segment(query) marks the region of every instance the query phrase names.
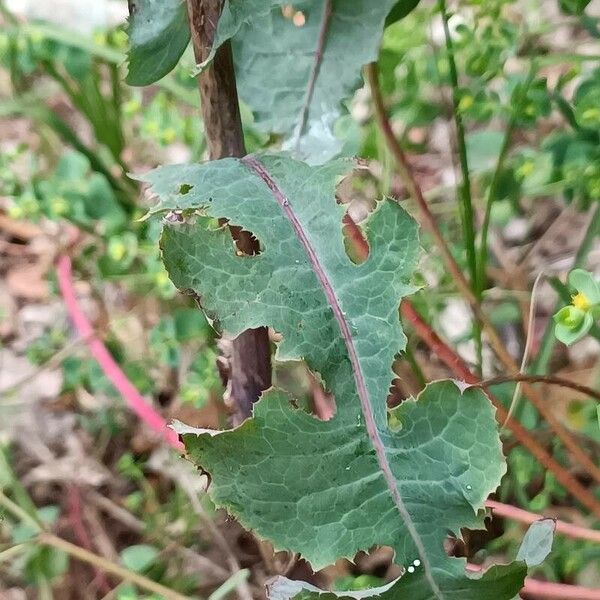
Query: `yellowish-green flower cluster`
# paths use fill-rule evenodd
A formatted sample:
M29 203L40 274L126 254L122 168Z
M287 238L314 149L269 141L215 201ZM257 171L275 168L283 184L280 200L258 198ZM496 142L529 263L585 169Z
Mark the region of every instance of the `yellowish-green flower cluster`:
M600 287L592 274L582 269L575 269L569 274L568 283L576 291L572 296L572 303L562 308L554 315L555 327L555 334L558 340L567 345L571 345L587 334L600 314Z

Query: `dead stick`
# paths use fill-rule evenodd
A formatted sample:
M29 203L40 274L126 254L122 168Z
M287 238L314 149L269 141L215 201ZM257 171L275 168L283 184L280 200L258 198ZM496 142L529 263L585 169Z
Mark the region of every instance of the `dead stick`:
M211 161L226 157L243 157L246 153L240 115L231 46L227 41L217 50L212 62L199 76L199 87L206 140ZM228 349L227 366L222 372L226 377L228 393L226 399L233 412L232 422L237 425L251 414L252 406L262 392L271 386L270 346L267 327L245 331L226 345ZM212 48L218 21L223 5L223 0L188 0L187 4L192 40L196 61L201 64L207 59ZM256 254L259 249L258 242L248 233L232 226L231 231L239 249L246 254Z

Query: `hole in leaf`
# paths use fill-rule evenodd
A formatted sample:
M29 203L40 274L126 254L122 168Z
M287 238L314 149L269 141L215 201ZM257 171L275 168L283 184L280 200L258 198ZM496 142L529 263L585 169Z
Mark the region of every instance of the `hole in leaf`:
M254 256L259 254L263 251L259 240L253 233L238 226L230 226L230 230L236 250L236 255L241 256Z
M343 225L342 231L343 233L346 252L353 263L358 264L362 264L367 260L369 253L369 247L368 242L361 228L356 223L347 212L342 221Z
M187 194L192 190L194 186L190 184L185 183L180 185L179 190L179 194L181 195L185 195Z
M306 23L306 14L300 10L296 10L292 4L284 4L281 8L281 12L284 18L291 21L297 27L303 27Z
M388 546L373 546L368 552L360 551L356 554L349 568L350 573L355 577L361 578L366 587L377 587L388 581L395 579L402 574L402 567L394 563L394 550Z
M303 361L286 361L275 365L276 370L274 379L277 386L287 390L297 401L294 406L311 414L319 420L327 421L334 417L336 410L335 398L327 392L321 378L317 373L313 373ZM276 333L272 336L275 341L281 340L281 336Z
M299 11L294 14L293 18L293 22L296 27L300 27L304 26L306 22L306 18L305 14L301 11Z

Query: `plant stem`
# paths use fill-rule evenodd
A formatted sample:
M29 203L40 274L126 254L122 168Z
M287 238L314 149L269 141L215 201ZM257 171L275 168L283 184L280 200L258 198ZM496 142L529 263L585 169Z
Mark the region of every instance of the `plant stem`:
M199 76L198 80L206 139L211 160L227 157L243 157L246 153L241 122L231 45L227 41L217 49L213 61ZM271 385L271 352L267 327L244 331L234 339L225 339L221 345L221 349L225 348L224 357L227 366L220 371L227 384L226 400L233 412L232 424L237 425L250 416L253 403L257 401L261 393ZM223 0L187 0L191 35L196 61L200 64L207 59L211 50L223 4ZM238 247L243 253L251 255L259 252L259 242L250 234L232 226L231 231Z
M189 597L169 589L162 585L140 574L131 571L106 559L54 535L50 533L45 532L40 534L37 538L40 544L52 547L67 553L71 556L101 569L106 572L114 575L125 581L132 583L149 592L163 597L167 600L189 600Z
M408 343L405 350L405 356L420 387L422 390L427 384L427 380L424 373L419 364L413 352Z
M511 520L527 524L531 524L543 518L543 515L530 512L517 507L501 503L491 500L487 500L486 505L493 513ZM581 539L600 543L600 530L589 529L560 520L556 520L556 533L575 539Z
M510 146L513 134L517 124L518 116L522 107L528 91L537 71L536 65L532 62L528 75L516 98L513 98L511 115L507 125L501 148L489 187L486 198L484 218L481 229L481 236L477 266L477 272L475 280L475 293L479 303L481 301L486 281L486 268L488 257L488 236L492 207L497 198L498 187Z
M462 179L459 196L459 202L462 228L472 287L477 280L477 262L475 240L474 215L471 190L471 184L466 143L465 130L461 112L459 106L459 84L453 42L449 27L449 19L445 0L439 0L438 5L444 29L446 51L452 89L453 116L456 128L457 146ZM474 325L478 371L481 372L482 364L482 336L481 325L476 319Z
M600 392L588 386L582 385L564 378L555 376L539 375L530 375L519 373L511 376L500 376L484 380L474 385L477 387L487 387L503 383L512 382L542 383L571 389L595 399L596 401L600 402Z
M40 522L5 495L3 491L0 488L0 504L15 517L20 521L28 525L38 532L42 530L42 526Z
M443 237L431 212L404 152L396 139L386 114L379 84L376 63L371 63L366 68L377 119L390 149L397 163L398 170L419 209L423 226L431 233L438 246L445 264L463 298L469 303L474 314L481 324L492 349L506 370L510 372L518 372L519 368L514 358L507 349L492 323L482 309L478 300L451 253ZM600 482L600 467L592 461L545 403L537 391L528 384L523 384L524 393L572 455L596 481Z
M5 562L9 560L23 552L28 549L31 545L31 540L26 542L22 543L11 546L0 552L0 563Z

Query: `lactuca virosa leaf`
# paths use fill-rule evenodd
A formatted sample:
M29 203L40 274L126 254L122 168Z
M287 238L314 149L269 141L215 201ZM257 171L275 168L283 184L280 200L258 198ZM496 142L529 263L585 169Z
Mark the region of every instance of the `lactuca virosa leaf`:
M238 91L241 98L254 112L256 127L263 132L281 134L287 139L283 148L312 163L321 164L339 153L343 144L334 134L334 126L341 113L341 103L355 91L359 84L361 67L377 58L386 18L393 8L396 20L414 8L419 0L301 0L291 3L287 0L226 0L218 26L213 51L205 64L211 60L216 49L228 39L232 39Z
M267 324L282 334L276 357L281 360L304 360L336 397L336 415L325 423L294 407L292 399L282 390L269 390L255 406L253 417L234 430L217 432L178 426L191 458L211 475L212 499L277 547L301 553L316 569L377 545L390 545L396 552L396 562L414 571L395 584L398 599L413 589L424 598L451 598L474 599L492 579L504 581L494 600L513 599L523 581L524 565L494 570L475 580L466 577L463 560L447 557L442 544L448 531L481 527L483 502L498 485L505 468L492 407L481 391L471 388L462 393L452 381L429 385L416 401L406 401L393 412L393 429L388 423L387 399L394 357L407 342L398 319L399 299L415 290L409 282L419 252L416 224L395 202L383 200L365 225L370 249L367 261L355 265L346 254L341 225L344 209L335 202L335 184L347 169L347 161L335 161L316 167L279 155L218 160L202 165L164 166L143 177L160 200L153 213L171 212L162 235L163 258L173 281L180 289L192 292L218 326L232 334ZM261 254L238 257L227 229L214 227L218 217L254 233L260 241Z
M177 64L188 44L190 39L190 32L187 15L186 0L133 0L129 28L128 73L125 81L131 86L142 86L149 85L159 80L169 73Z

